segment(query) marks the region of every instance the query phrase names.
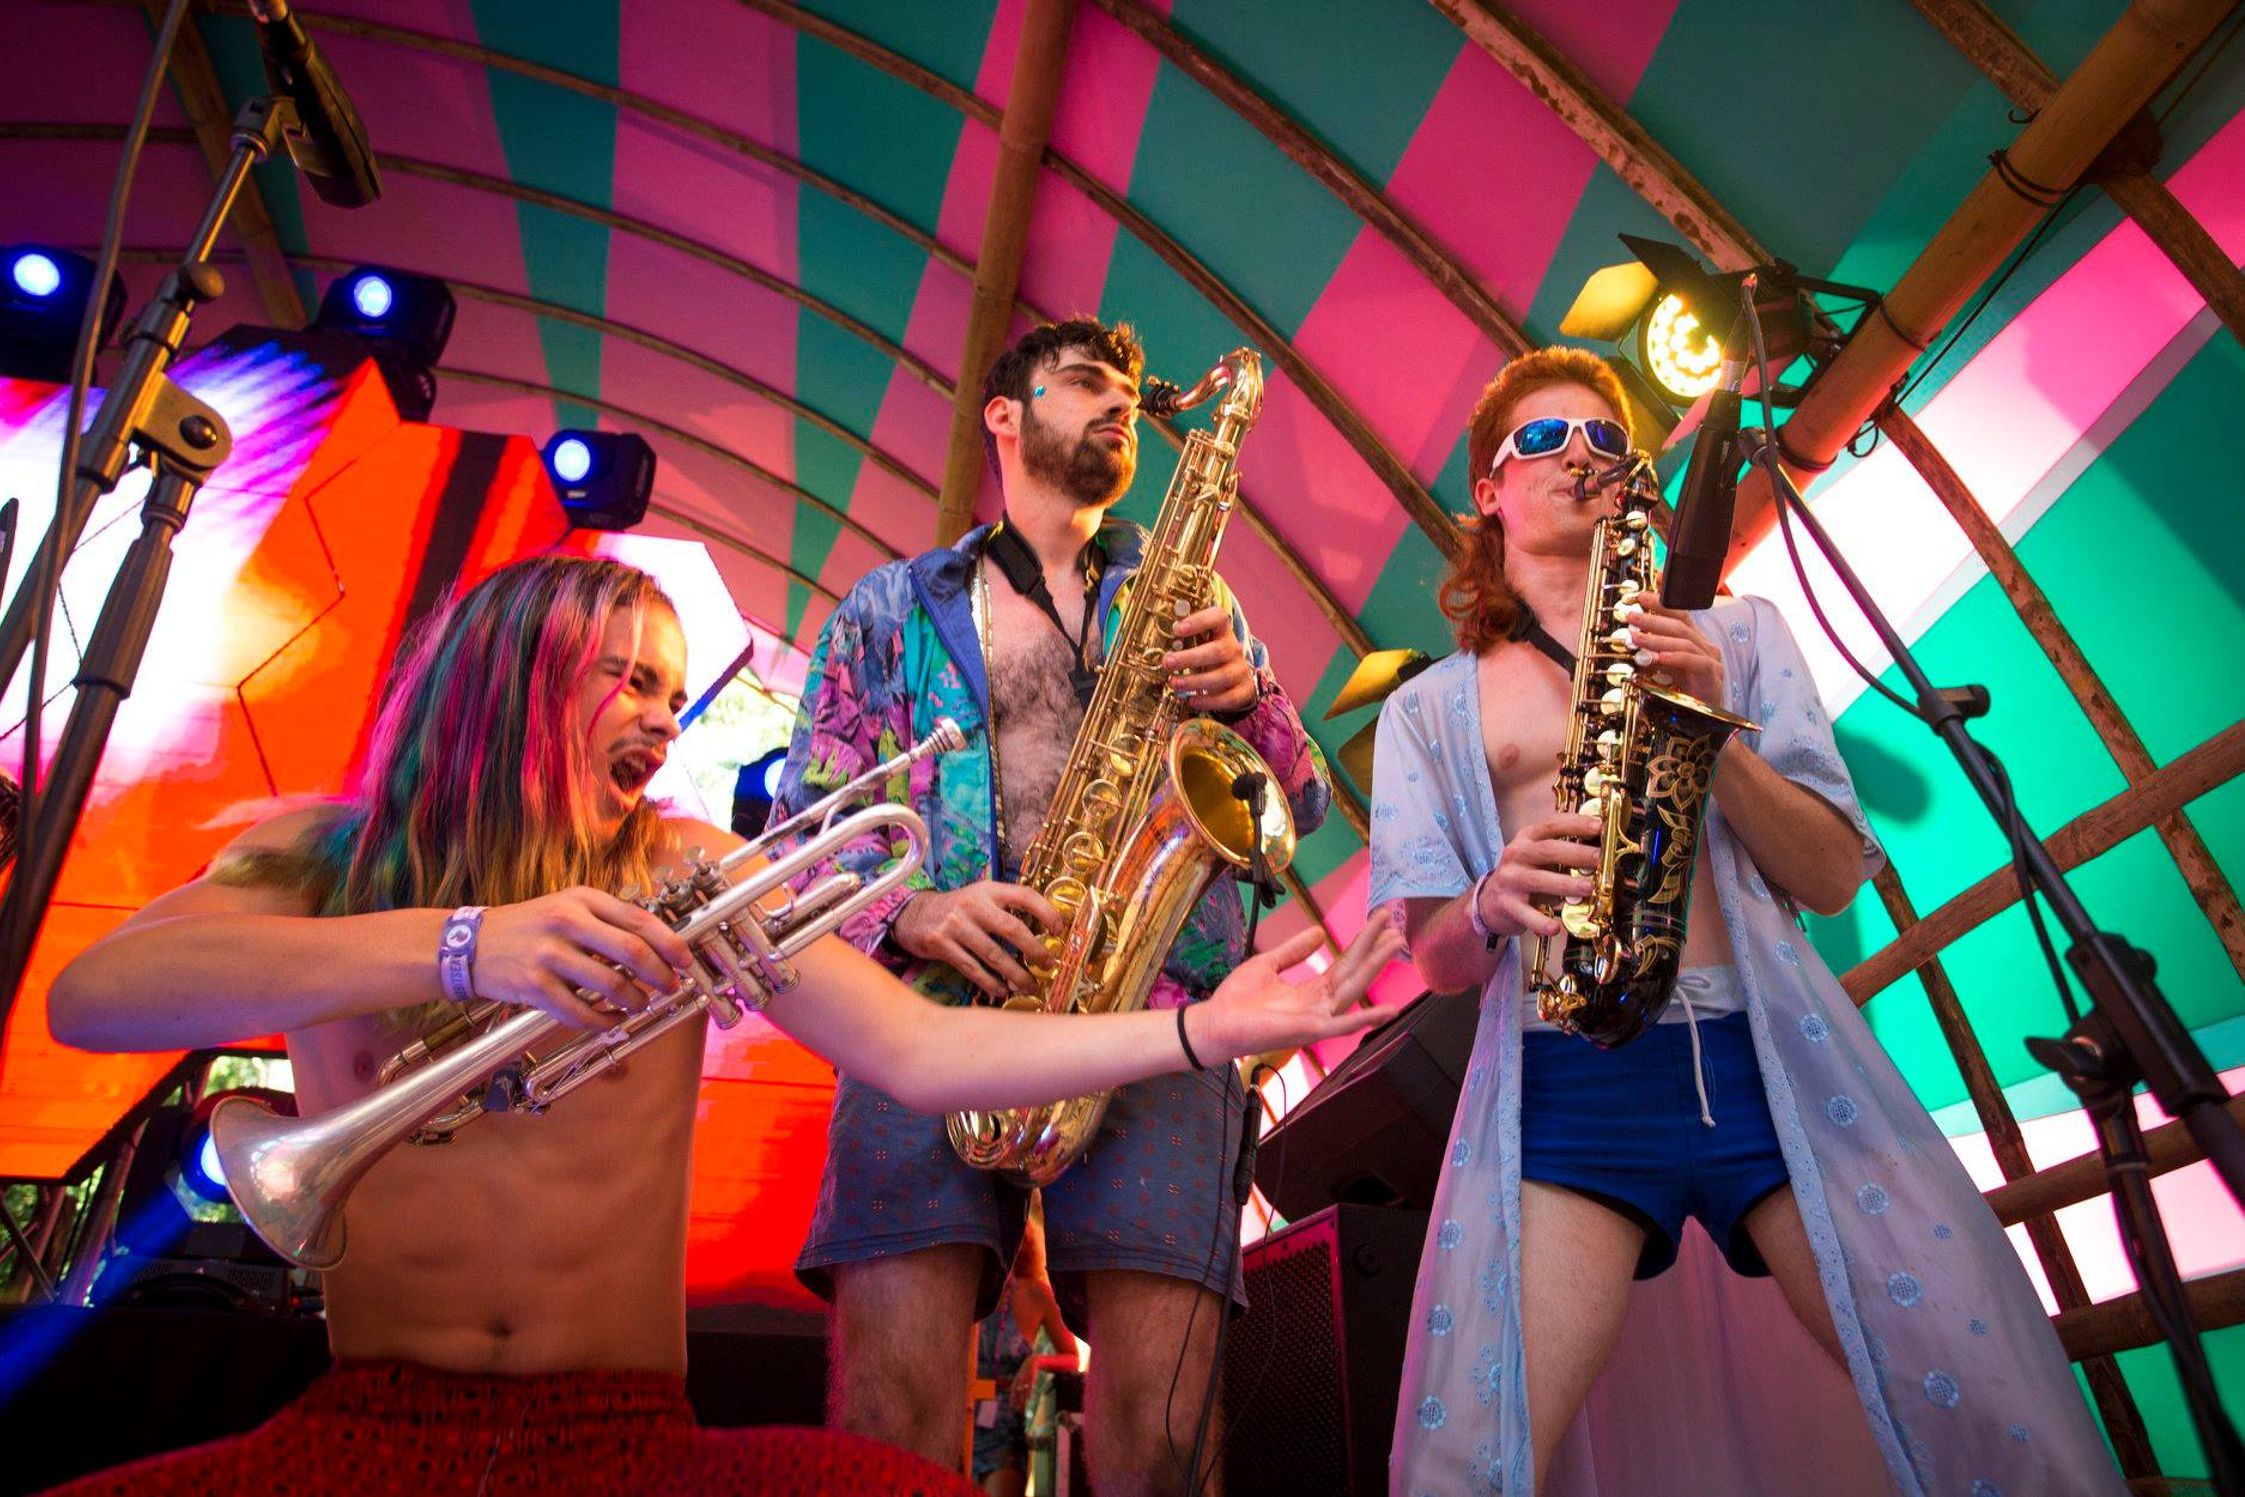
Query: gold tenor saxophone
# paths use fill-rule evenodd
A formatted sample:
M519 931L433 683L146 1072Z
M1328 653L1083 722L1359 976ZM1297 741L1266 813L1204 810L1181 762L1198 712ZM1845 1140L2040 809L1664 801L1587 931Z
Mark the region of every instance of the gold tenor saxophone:
M1161 667L1175 621L1206 606L1214 596L1214 558L1235 501L1238 447L1259 412L1263 386L1259 357L1244 348L1228 355L1187 392L1149 380L1147 413L1164 416L1225 392L1210 430L1190 434L1130 588L1110 651L1044 822L1024 857L1021 882L1040 891L1067 923L1030 965L1038 986L1005 1006L1053 1013L1130 1012L1142 1007L1183 922L1217 875L1262 864L1273 873L1290 863L1295 841L1291 812L1275 789L1256 806L1238 787L1276 784L1261 756L1242 738L1206 717L1187 720ZM1034 1186L1056 1180L1092 1143L1109 1099L1105 1092L1036 1107L951 1113L948 1137L965 1162Z
M1561 905L1562 936L1537 938L1529 985L1542 1019L1609 1049L1632 1040L1667 1008L1681 965L1698 834L1717 754L1732 733L1759 727L1686 694L1654 687L1640 678L1622 609L1655 595L1658 581L1651 543L1651 515L1660 498L1651 462L1641 452L1581 484L1624 483L1618 513L1597 525L1574 677L1570 729L1555 790L1557 808L1592 816L1603 823L1592 893Z
M945 718L928 737L719 860L691 859L686 873L640 903L672 924L693 951L694 964L680 985L601 1033L580 1033L557 1049L533 1055L571 1028L543 1011L478 1003L438 1034L416 1042L385 1067L374 1090L356 1101L310 1118L285 1117L248 1096L222 1099L212 1112L209 1128L228 1188L248 1225L278 1254L299 1266L326 1270L342 1260L346 1243L343 1207L349 1193L372 1165L400 1142L440 1142L487 1111L542 1112L564 1095L677 1025L708 1019L727 1029L796 982L789 958L907 878L925 855L923 820L907 807L878 803L837 819L844 804L868 797L919 759L962 746L961 729ZM870 884L849 873L833 874L768 909L759 902L859 837L904 838L906 853ZM807 841L733 882L726 875L817 821ZM474 1037L445 1049L462 1032Z

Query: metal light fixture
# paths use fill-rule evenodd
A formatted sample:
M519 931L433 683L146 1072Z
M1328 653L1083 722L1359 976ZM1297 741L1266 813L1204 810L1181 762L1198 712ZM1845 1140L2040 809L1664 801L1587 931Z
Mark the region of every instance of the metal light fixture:
M1681 246L1625 234L1619 236L1635 259L1599 270L1588 279L1561 324L1562 335L1614 345L1631 356L1610 358L1634 403L1643 402L1664 430L1674 424L1674 409L1689 406L1713 389L1721 364L1721 350L1737 314L1740 273L1712 274ZM1817 372L1829 362L1879 295L1869 289L1802 276L1795 268L1781 261L1755 269L1759 280L1755 303L1763 328L1774 381L1806 354L1813 367L1799 384L1772 383L1771 404L1795 405ZM1844 329L1816 297L1853 304L1854 318Z

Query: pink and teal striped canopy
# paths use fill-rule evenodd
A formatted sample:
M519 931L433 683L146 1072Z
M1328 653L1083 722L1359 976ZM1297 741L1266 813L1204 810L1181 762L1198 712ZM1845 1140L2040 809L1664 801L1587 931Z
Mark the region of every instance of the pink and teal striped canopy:
M662 460L650 533L704 541L754 631L807 651L837 596L871 565L931 545L961 348L1025 0L814 0L328 0L310 18L382 156L387 195L358 213L328 209L277 166L257 178L304 306L340 266L372 261L446 277L462 301L434 420L534 436L592 423L647 434ZM1234 525L1223 566L1329 752L1370 719L1319 720L1364 645L1447 649L1433 601L1441 554L1401 505L1382 461L1455 513L1467 509L1463 420L1503 353L1468 307L1150 38L1164 32L1264 100L1400 209L1531 342L1549 341L1588 274L1624 258L1616 233L1680 237L1554 110L1465 34L1427 0L1096 0L1076 15L1021 279L1019 317L1084 311L1137 324L1154 370L1183 379L1265 330L1287 346L1241 470L1269 534ZM2244 693L2245 563L2234 540L2245 363L2239 343L2109 200L2093 189L2069 198L1955 343L1922 361L1905 400L2006 533L2160 765L2234 725ZM2021 128L2011 105L1923 16L1898 0L1768 6L1739 0L1518 0L1508 11L1647 131L1761 244L1811 275L1888 288ZM1998 702L1982 733L2008 760L2030 819L2051 830L2122 791L2125 779L1962 536L1890 448L1826 477L1819 503L1942 680L1986 682ZM152 29L142 4L16 0L0 112L0 238L92 245ZM2004 851L1935 745L1822 653L1823 683L1865 798L1921 911L2001 865ZM2245 1063L2245 982L2156 836L2146 831L2083 867L2080 887L2099 917L2157 954L2165 987L2221 1066ZM2155 172L2234 260L2245 257L2245 58L2230 21L2155 106L2165 143ZM2014 909L1962 939L1947 960L1999 1076L2028 1116L2071 1107L2018 1042L2063 1026L2023 917ZM174 94L147 155L125 241L144 252L176 251L211 180ZM1994 0L1990 7L2062 79L2125 9L2119 0ZM1931 1107L1956 1108L1965 1092L1914 982L1874 1000L1870 1015ZM1307 840L1299 866L1342 935L1362 921L1363 844L1340 816ZM248 21L228 12L195 20L229 110L261 85ZM2225 782L2185 808L2228 877L2245 875L2245 789ZM1842 970L1892 935L1870 896L1814 934ZM1741 575L1815 632L1784 564L1764 554ZM241 264L204 330L269 317ZM1147 518L1169 476L1167 449L1152 441L1126 512ZM160 273L151 254L126 266L137 303Z

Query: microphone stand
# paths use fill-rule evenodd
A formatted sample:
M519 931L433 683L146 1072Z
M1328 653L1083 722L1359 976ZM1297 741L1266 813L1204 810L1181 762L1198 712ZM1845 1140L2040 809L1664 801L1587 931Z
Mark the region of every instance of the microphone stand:
M1780 511L1802 524L1917 696L1918 715L1945 744L2014 849L2016 861L2072 939L2065 959L2091 997L2091 1010L2059 1038L2028 1039L2028 1051L2073 1089L2094 1122L2122 1243L2154 1322L2169 1343L2214 1488L2225 1497L2245 1495L2245 1446L2219 1398L2150 1187L2150 1174L2131 1095L2141 1080L2169 1115L2181 1119L2234 1198L2245 1205L2245 1134L2227 1111L2229 1096L2190 1033L2156 986L2154 958L2116 934L2097 929L2044 843L2034 834L1964 722L1987 711L1988 694L1975 686L1947 692L1934 686L1786 474L1769 434L1756 427L1741 434L1741 444L1768 475Z
M219 412L169 378L197 306L217 299L225 288L210 256L252 167L285 148L287 135L299 129L297 108L285 97L267 96L247 102L235 121L230 160L187 247L134 326L121 367L84 434L65 505L59 508L0 625L0 683L12 680L34 640L44 591L54 588L94 509L138 460L148 463L154 476L142 513L142 529L111 585L74 682L77 692L45 784L23 811L18 866L0 908L0 1032L20 990L29 955L119 707L132 689L163 594L171 559L170 547L199 489L231 453L232 434Z

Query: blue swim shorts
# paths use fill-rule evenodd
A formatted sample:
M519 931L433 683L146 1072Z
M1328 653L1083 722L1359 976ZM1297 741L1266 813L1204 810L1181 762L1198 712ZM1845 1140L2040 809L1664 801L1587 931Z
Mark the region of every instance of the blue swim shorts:
M1521 1178L1564 1187L1604 1204L1645 1228L1645 1243L1634 1277L1653 1278L1674 1264L1685 1218L1697 1218L1737 1273L1765 1277L1770 1272L1742 1226L1753 1206L1789 1181L1769 1112L1747 1014L1736 1013L1697 1024L1712 1128L1702 1121L1690 1028L1685 1022L1659 1023L1619 1049L1603 1050L1577 1037L1555 1032L1528 1032L1522 1037Z

